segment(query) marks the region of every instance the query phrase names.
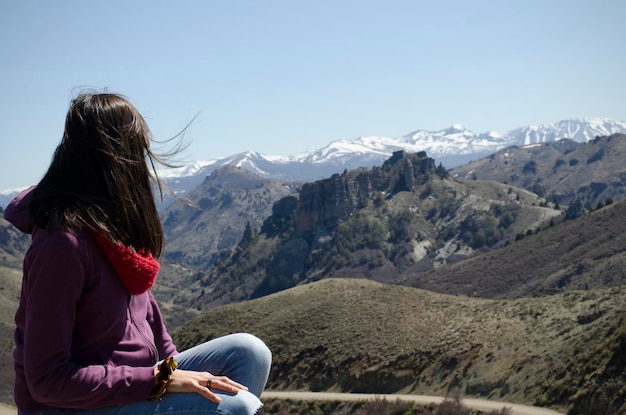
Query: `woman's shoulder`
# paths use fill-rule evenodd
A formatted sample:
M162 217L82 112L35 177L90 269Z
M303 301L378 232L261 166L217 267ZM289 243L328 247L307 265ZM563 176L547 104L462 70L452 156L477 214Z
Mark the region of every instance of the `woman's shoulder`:
M24 260L24 280L29 290L36 285L40 289L54 290L61 289L67 290L70 285L78 290L88 282L93 274L94 264L94 256L91 252L89 234L81 232L74 233L58 229L49 230L37 228L33 234L33 239L30 247L26 253Z
M3 216L5 219L22 232L28 234L32 233L34 226L34 222L30 215L29 206L30 199L35 188L34 186L24 190L11 200L4 211Z
M33 240L42 243L50 243L61 244L67 246L79 246L83 242L85 237L82 232L72 232L59 228L46 229L35 227L33 234Z
M85 231L72 232L58 228L49 229L35 228L33 234L31 246L29 250L34 252L44 250L54 255L84 255L93 249L94 243L89 233Z

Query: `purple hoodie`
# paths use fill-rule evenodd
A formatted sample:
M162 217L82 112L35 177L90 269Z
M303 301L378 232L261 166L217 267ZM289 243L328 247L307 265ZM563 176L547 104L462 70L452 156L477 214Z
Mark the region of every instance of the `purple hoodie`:
M5 210L4 217L21 231L32 235L32 242L24 260L20 304L15 317L16 326L14 359L15 373L15 401L21 414L41 412L51 408L63 408L90 409L133 402L147 399L153 386L153 366L161 359L176 354L176 349L163 323L161 314L155 299L150 291L132 297L128 295L113 268L88 232L73 234L59 230L47 231L36 227L29 215L28 202L31 187L16 197Z

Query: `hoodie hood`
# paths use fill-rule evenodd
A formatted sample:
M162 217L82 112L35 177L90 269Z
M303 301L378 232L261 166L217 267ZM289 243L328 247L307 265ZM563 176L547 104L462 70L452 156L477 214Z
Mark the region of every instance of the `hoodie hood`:
M9 204L4 211L4 219L11 223L14 226L21 231L28 234L32 234L35 226L29 210L30 195L35 188L35 185L18 194Z

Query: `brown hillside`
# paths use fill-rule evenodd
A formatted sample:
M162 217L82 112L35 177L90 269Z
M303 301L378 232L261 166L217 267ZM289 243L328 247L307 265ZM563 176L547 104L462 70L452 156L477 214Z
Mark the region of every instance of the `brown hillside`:
M579 408L586 402L612 409L602 413L613 415L626 399L626 368L622 365L626 351L625 287L577 292L539 298L511 300L491 300L442 295L408 287L384 285L366 280L329 279L295 288L249 302L234 304L210 311L176 331L175 340L182 349L220 335L239 331L250 332L264 339L275 355L269 383L270 389L383 393L445 394L453 388L460 387L465 395L529 404L549 406L556 409Z
M12 267L21 269L24 255L30 243L30 236L22 233L14 227L2 217L3 211L0 207L0 266Z
M30 237L19 231L2 218L2 209L0 209L0 402L13 402L13 382L14 376L12 355L14 346L13 339L14 325L14 316L18 306L21 287L22 273L22 261L30 242Z
M15 326L14 321L14 316L18 306L21 286L22 275L21 268L13 268L0 265L0 402L13 402L13 385L14 375L12 355L14 347L13 336Z

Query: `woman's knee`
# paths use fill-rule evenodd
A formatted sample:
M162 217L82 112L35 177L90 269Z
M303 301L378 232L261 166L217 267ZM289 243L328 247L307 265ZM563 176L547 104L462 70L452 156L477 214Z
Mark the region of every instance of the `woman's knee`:
M236 415L252 415L257 414L258 410L263 406L258 397L247 391L241 391L234 395L221 395L222 401L218 406L218 409L224 413Z
M238 349L238 353L248 354L256 361L269 367L272 357L271 351L263 341L254 335L247 333L237 333L226 336L230 338L231 344Z

